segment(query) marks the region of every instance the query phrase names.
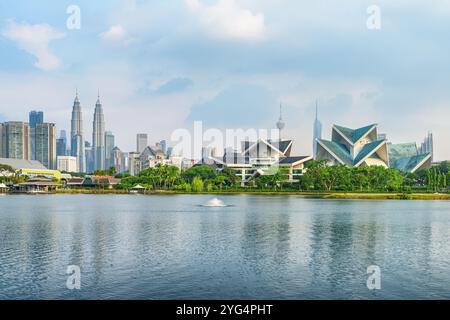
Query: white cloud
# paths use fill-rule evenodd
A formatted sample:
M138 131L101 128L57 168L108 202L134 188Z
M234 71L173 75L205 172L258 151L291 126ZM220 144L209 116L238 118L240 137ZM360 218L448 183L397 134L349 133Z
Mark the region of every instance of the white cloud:
M127 32L123 26L121 25L114 25L110 27L108 31L104 32L99 35L101 39L107 42L114 44L128 45L129 44L134 40L130 38L129 39Z
M265 39L267 32L264 20L264 14L260 13L254 13L247 9L242 8L237 4L235 0L220 0L216 5L206 6L201 3L200 0L184 0L189 8L198 16L200 24L212 36L225 39L244 41L259 41Z
M60 65L59 59L49 50L49 44L51 41L63 38L65 34L54 29L49 24L38 24L32 25L25 23L19 24L12 21L8 25L2 32L1 34L5 37L16 42L19 47L37 58L36 67L42 70L47 71L57 69Z

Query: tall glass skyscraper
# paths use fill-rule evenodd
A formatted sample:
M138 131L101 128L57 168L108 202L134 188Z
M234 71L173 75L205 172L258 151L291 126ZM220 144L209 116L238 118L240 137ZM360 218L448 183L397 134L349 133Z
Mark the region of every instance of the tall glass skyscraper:
M44 122L44 115L42 111L31 111L29 114L29 127L32 128L36 128L36 125Z
M83 124L81 107L80 102L78 96L78 92L75 98L72 112L71 125L71 156L77 157L77 172L85 172L86 168L85 161L85 152L83 132Z
M94 170L101 170L105 169L105 127L104 116L102 106L100 102L100 98L98 97L95 107L94 117L93 124L93 137L92 144L94 155Z
M44 115L42 111L31 111L29 114L29 118L30 138L30 159L35 161L36 157L35 138L35 133L36 127L38 124L42 124L44 121Z
M56 150L57 156L66 156L67 154L67 143L66 132L65 130L61 130L60 132L60 136L56 141Z
M313 155L314 159L316 159L317 147L317 139L321 139L322 137L322 123L319 121L318 116L318 104L316 100L316 109L314 125L313 132Z
M115 146L115 138L111 131L106 131L105 134L105 168L107 169L114 165L113 156L113 152L112 152Z

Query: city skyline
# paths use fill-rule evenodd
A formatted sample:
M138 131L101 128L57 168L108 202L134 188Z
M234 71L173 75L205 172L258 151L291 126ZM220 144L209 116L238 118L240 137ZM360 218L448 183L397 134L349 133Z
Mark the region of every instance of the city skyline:
M45 109L48 121L57 124L59 129L70 130L66 107L75 87L79 87L84 107L95 103L97 86L102 88L102 101L108 108L108 129L117 134L116 144L127 150L134 150L135 132L150 132L150 141L158 141L178 128L189 128L193 120L201 120L209 127L270 127L277 114L276 105L283 100L283 117L290 120L284 129L286 136L304 140L295 144L299 151L310 149L312 136L310 120L314 115L315 100L320 99L321 119L324 128L330 128L333 123L341 123L351 127L374 121L395 141L422 140L424 134L432 129L435 139L435 161L450 159L450 134L446 120L449 115L450 94L446 88L450 76L448 60L450 48L441 30L449 25L450 7L446 4L435 4L424 10L416 1L408 3L408 15L404 14L404 0L394 3L382 2L382 21L380 30L369 30L365 24L368 17L366 4L353 1L344 6L337 3L304 3L288 1L282 6L266 1L179 1L168 4L164 1L140 2L136 1L98 2L79 1L81 16L81 29L68 29L65 22L69 17L66 5L45 1L38 3L15 2L0 12L0 95L6 107L1 110L0 121L23 119L29 111L36 108ZM228 23L238 19L243 27L237 31ZM92 123L94 115L86 111L84 123ZM43 37L26 38L27 32L35 32ZM210 20L205 18L210 10L219 13ZM92 135L91 126L85 126L85 136ZM323 28L323 16L328 16L326 32ZM422 48L421 53L410 48ZM286 5L293 8L286 12Z

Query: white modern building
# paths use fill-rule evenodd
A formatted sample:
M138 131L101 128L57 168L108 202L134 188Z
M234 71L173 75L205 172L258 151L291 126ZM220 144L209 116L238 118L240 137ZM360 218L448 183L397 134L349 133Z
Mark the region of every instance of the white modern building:
M77 172L77 158L72 156L58 156L57 159L57 170L63 172Z

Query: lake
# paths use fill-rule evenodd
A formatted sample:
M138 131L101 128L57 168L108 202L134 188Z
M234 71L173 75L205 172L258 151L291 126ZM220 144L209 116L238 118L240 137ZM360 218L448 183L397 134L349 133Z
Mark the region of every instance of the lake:
M123 195L8 195L0 197L0 299L450 299L450 201L328 200L283 195L273 196L240 195L218 196L228 207L203 207L214 195L175 195L161 196ZM80 266L80 289L69 290L65 284L69 276L66 272L69 265ZM379 266L381 289L369 290L367 284L369 266Z

